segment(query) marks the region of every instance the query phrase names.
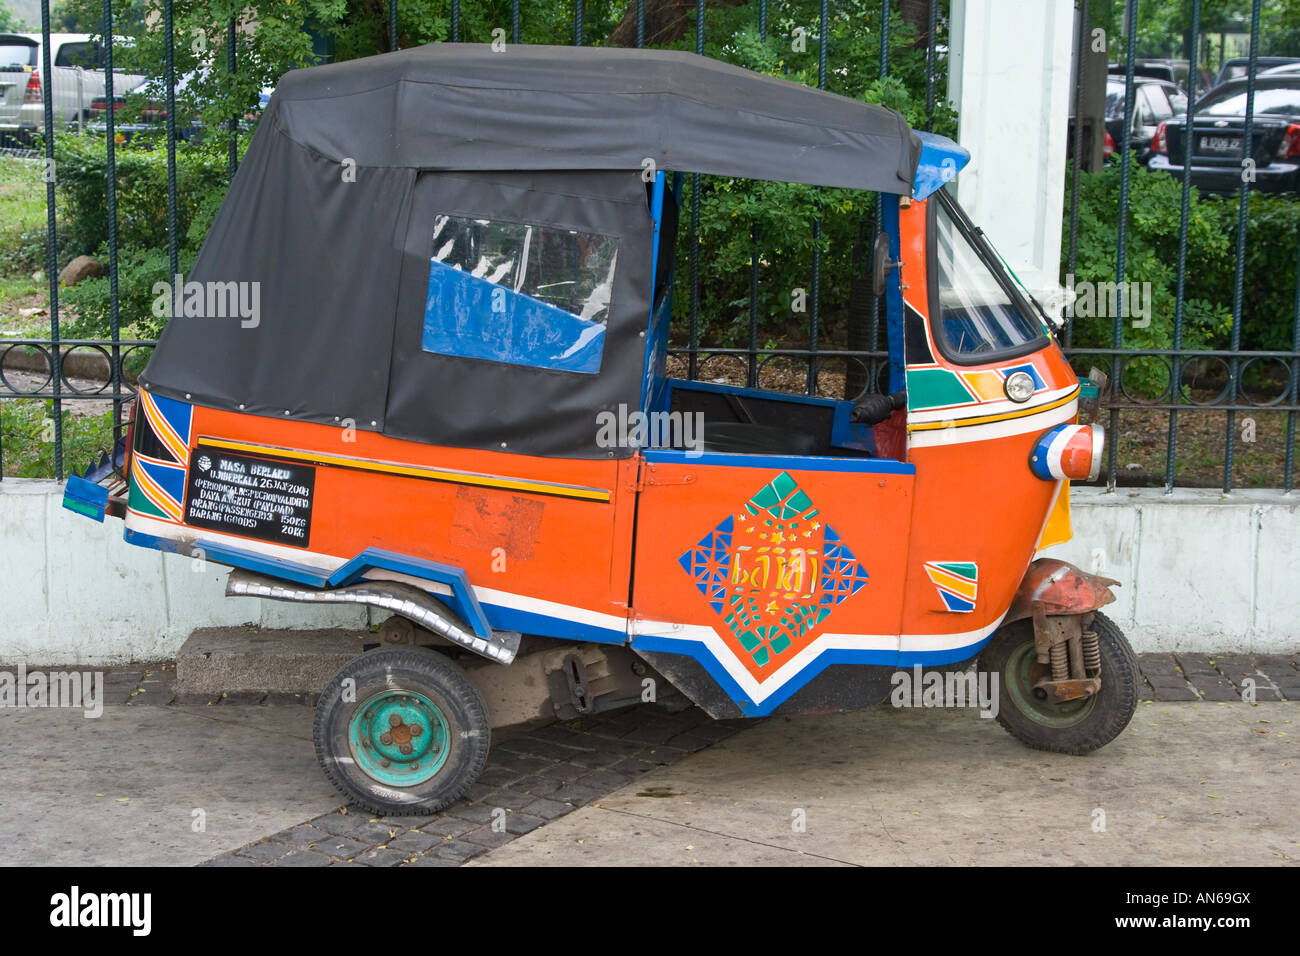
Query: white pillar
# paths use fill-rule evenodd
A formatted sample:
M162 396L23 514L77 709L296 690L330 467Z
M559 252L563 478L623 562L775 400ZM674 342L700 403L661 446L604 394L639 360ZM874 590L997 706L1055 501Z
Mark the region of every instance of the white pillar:
M971 163L957 176L957 198L1025 284L1042 301L1055 297L1059 284L1074 17L1073 0L952 0L949 96L959 116L958 142L972 153Z

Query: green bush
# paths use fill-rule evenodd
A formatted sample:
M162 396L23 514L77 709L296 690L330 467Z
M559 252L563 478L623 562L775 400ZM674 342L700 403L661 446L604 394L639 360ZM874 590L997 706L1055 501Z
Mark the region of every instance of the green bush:
M154 316L151 309L154 301L153 285L158 282L172 282L167 249L144 249L133 246L119 249L118 277L119 324L123 338L157 338L166 320ZM73 287L62 290L61 301L69 312L76 315L75 332L79 338L108 338L111 333L111 307L110 280L107 270L101 276L84 280ZM183 248L177 260L182 274L186 273L194 255ZM103 263L108 261L107 248L101 247L97 256Z
M1151 282L1150 325L1137 329L1128 317L1122 322L1120 346L1135 349L1165 349L1174 345L1182 182L1164 172L1151 172L1134 162L1131 168L1125 274L1126 282ZM1242 349L1282 349L1290 347L1297 277L1297 246L1300 241L1300 204L1292 196L1252 193L1248 204L1247 235L1241 321ZM1188 222L1182 347L1192 349L1223 349L1230 348L1238 208L1236 197L1203 196L1193 187ZM1114 282L1116 274L1120 169L1116 164L1080 178L1078 247L1074 284ZM1128 364L1124 379L1131 392L1155 398L1168 388L1168 367L1159 359L1137 359ZM1113 317L1080 317L1073 319L1074 347L1113 347ZM1062 241L1062 276L1067 272L1068 232Z
M55 157L62 228L68 232L68 256L96 253L108 241L107 158L102 139L92 136L64 136L56 139ZM154 141L124 144L115 151L115 178L119 242L140 248L165 249L167 245L167 155L164 143ZM194 232L200 241L214 213L227 185L227 165L224 145L196 145L180 142L176 144L177 228L182 245L195 246Z
M1275 195L1252 192L1248 200L1241 331L1242 348L1249 350L1288 350L1292 348L1297 278L1297 251L1300 246L1300 201L1294 195ZM1228 255L1216 268L1198 276L1195 285L1199 297L1212 297L1230 309L1233 297L1238 218L1238 202L1235 196L1205 197L1202 204L1215 209L1229 245Z
M165 322L152 314L154 283L172 281L168 252L167 215L167 162L165 144L134 141L116 151L119 324L126 337L155 338ZM56 141L56 163L62 224L60 265L80 254L94 255L101 263L108 264L107 160L102 142L98 138L67 136ZM178 265L183 275L187 273L227 190L227 154L224 144L176 143ZM108 337L111 329L110 277L106 268L102 275L62 291L62 301L77 318L74 328L79 337Z

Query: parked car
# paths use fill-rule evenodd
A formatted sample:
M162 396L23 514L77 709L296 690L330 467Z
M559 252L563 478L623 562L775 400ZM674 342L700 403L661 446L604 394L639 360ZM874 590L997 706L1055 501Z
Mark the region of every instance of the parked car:
M157 78L145 78L123 91L115 90L113 111L115 120L114 131L119 142L126 142L138 134L158 134L163 132L166 119L165 89ZM101 136L106 130L107 94L96 97L91 103L89 111L90 130ZM199 128L197 119L177 117L176 134L178 140L187 141L195 137ZM142 98L139 109L127 118L117 116L128 105L128 98ZM184 89L188 75L178 78L176 89L178 94Z
M1134 101L1130 139L1130 149L1137 153L1138 160L1145 164L1150 158L1153 138L1161 122L1186 114L1187 97L1174 82L1142 76L1134 76ZM1112 75L1107 78L1106 105L1106 159L1119 149L1124 125L1125 77Z
M1168 61L1160 60L1135 60L1134 65L1134 75L1166 80L1173 82L1176 78L1174 66ZM1108 74L1113 75L1124 76L1126 72L1126 67L1125 63L1111 62L1108 66Z
M1244 79L1249 72L1249 58L1242 57L1227 60L1223 65L1216 80L1216 87L1234 79ZM1300 57L1272 56L1258 56L1256 60L1256 74L1260 75L1263 71L1276 67L1296 64L1300 64Z
M1170 81L1176 84L1183 92L1187 92L1190 66L1186 59L1139 59L1134 61L1134 77L1145 77ZM1198 67L1197 90L1202 93L1215 85L1215 75L1203 67ZM1108 66L1108 73L1112 76L1124 77L1126 71L1125 64L1112 62Z
M1243 182L1244 134L1248 80L1244 78L1230 81L1211 91L1197 103L1190 138L1186 129L1186 118L1166 120L1157 130L1152 145L1155 154L1148 168L1167 171L1179 177L1190 153L1191 182L1201 190L1211 192L1235 192ZM1257 76L1254 101L1251 156L1255 164L1255 186L1267 192L1300 191L1300 74L1292 75Z
M115 133L120 142L128 141L136 135L163 134L167 114L165 81L159 77L149 77L142 80L132 87L114 96ZM178 114L176 125L176 136L179 141L199 140L203 133L202 123L197 116L184 117ZM106 96L102 95L91 102L90 110L90 129L101 136L107 128L104 119L107 107ZM241 128L249 127L255 122L269 101L274 89L269 87L260 91L258 108L241 116ZM181 75L177 80L175 91L179 98L201 74L200 69ZM117 114L133 99L141 105L127 117L118 118Z
M104 97L106 86L99 45L87 34L50 34L52 76L42 76L44 59L41 34L0 34L0 140L30 141L33 135L44 127L44 91L49 86L55 124L64 124L85 121L93 98ZM139 82L141 76L115 72L115 83L125 88Z

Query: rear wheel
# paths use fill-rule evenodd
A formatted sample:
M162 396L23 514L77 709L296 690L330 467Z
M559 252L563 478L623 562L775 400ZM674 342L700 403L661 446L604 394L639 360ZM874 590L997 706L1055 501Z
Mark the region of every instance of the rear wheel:
M1095 696L1061 703L1052 702L1035 693L1034 685L1049 674L1049 667L1037 662L1032 621L1026 619L1014 622L999 630L979 657L978 670L997 675L1000 687L997 721L1018 740L1035 749L1072 754L1086 754L1110 743L1128 724L1136 707L1140 676L1134 653L1120 629L1101 613L1096 613L1089 628L1097 633L1101 660L1101 689Z
M490 726L483 699L461 667L443 655L427 648L376 649L346 664L332 680L317 704L314 737L318 760L327 777L351 803L380 815L428 814L444 808L460 798L483 770L490 744Z

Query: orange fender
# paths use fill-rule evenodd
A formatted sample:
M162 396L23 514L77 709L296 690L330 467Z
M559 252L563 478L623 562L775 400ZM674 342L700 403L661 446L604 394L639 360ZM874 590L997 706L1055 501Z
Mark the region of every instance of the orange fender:
M1031 617L1035 602L1042 602L1046 615L1076 615L1094 611L1116 599L1109 587L1121 585L1119 581L1085 572L1070 563L1050 558L1042 558L1031 563L1020 584L1004 623Z

